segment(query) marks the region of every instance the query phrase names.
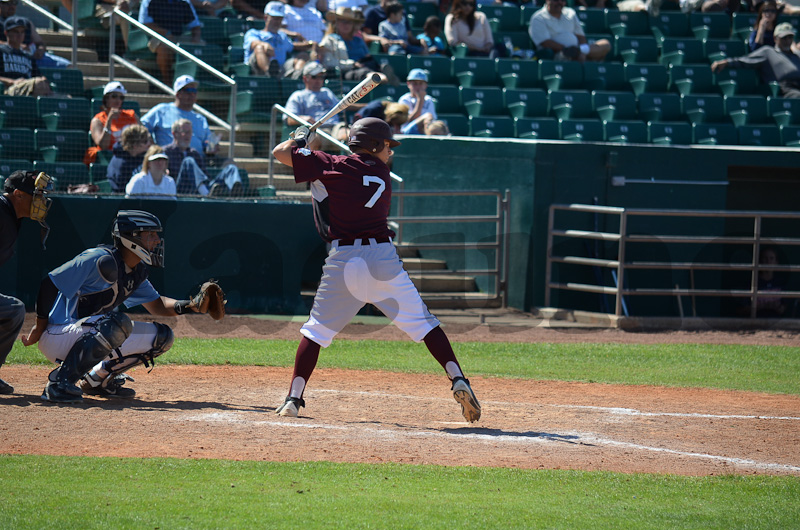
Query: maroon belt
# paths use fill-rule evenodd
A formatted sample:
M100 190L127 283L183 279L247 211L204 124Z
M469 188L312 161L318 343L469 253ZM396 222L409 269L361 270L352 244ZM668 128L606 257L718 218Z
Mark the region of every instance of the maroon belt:
M362 246L370 245L371 239L374 239L376 243L387 243L392 240L388 237L382 237L378 238L351 239L338 239L338 246L352 246L360 241Z

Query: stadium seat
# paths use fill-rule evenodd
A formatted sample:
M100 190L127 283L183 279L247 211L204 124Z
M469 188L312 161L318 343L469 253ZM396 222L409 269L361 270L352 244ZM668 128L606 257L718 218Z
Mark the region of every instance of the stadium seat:
M87 130L65 130L51 131L43 129L35 129L34 134L36 146L36 150L41 158L48 162L81 162L89 145Z
M607 90L614 91L629 90L630 87L625 78L624 64L614 62L603 62L587 61L583 63L584 77L583 87L589 90Z
M781 126L796 125L800 124L800 99L793 99L769 97L767 101L768 107L768 113L777 125Z
M465 87L476 87L497 86L497 77L495 60L482 57L463 57L465 58L454 57L452 60L453 74L458 80L460 86Z
M461 112L460 95L459 88L452 85L429 85L426 93L436 100L436 107L437 114L446 113L457 113Z
M717 94L718 90L714 83L713 75L709 65L706 64L702 65L671 65L669 69L670 83L671 90L683 95L692 94Z
M781 132L781 139L782 145L796 147L800 146L800 126L794 125L787 126L783 126L780 128Z
M250 65L244 63L244 49L240 46L231 46L233 45L227 47L227 55L223 59L227 69L225 70L230 77L237 75L246 76L251 74L251 69Z
M406 81L409 69L408 60L407 56L403 55L377 54L372 54L377 63L383 67L388 64L402 83ZM429 72L429 82L434 83L442 83L442 81L438 81L432 76L432 72ZM452 80L450 77L450 66L448 62L447 69L447 79L446 83L450 83ZM426 67L420 66L421 69ZM448 60L450 58L444 58Z
M692 12L689 16L689 25L694 35L698 40L715 39L729 39L731 32L731 21L729 15L723 12L710 12L706 13L700 12Z
M691 123L730 123L730 117L725 113L723 97L718 95L681 95L682 105L682 111Z
M515 129L516 137L526 139L559 139L559 129L557 120L550 118L515 118Z
M767 101L763 96L724 96L725 111L737 127L742 125L769 124L774 124L772 117L768 114Z
M777 146L781 145L781 139L780 130L777 125L743 125L737 128L739 136L739 145L762 146Z
M692 126L685 122L661 122L655 121L648 124L648 138L650 143L662 145L688 145L692 143Z
M576 10L577 15L583 27L584 33L589 34L599 34L610 33L606 18L607 18L607 9L601 8L588 8L584 9Z
M6 178L15 171L19 170L32 171L33 169L33 162L23 159L0 159L0 177Z
M440 120L446 123L452 136L469 136L469 118L462 114L439 114L438 116Z
M31 129L15 128L9 128L7 127L0 130L0 158L33 160L37 157L35 146L34 133Z
M498 138L505 137L509 138L514 137L515 131L513 118L507 117L494 117L496 116L487 117L471 116L469 119L471 136L488 137Z
M180 55L176 54L174 70L174 78L184 75L190 75L198 81L198 98L202 99L212 97L219 93L227 93L226 98L230 93L230 85L224 82L194 62ZM180 47L209 65L221 71L224 67L224 61L222 48L215 44L201 44L183 43Z
M649 24L649 15L645 12L625 12L614 9L608 9L606 13L606 24L612 34L622 36L651 35Z
M287 99L294 92L298 90L302 90L306 87L301 79L281 78L281 91L283 96ZM372 96L375 91L385 86L389 86L391 85L382 84L371 91L369 95ZM239 79L242 77L251 77L249 76L236 76L234 80L237 80L237 89L242 89L238 87Z
M389 99L392 101L398 101L402 95L408 92L407 86L404 84L396 86L384 83L374 88L369 94L371 101L383 99ZM457 87L450 85L435 85L438 86L448 86L457 91ZM430 84L429 87L428 94L433 96L430 92ZM458 102L456 99L456 107Z
M570 141L585 142L587 141L600 142L604 141L604 132L602 123L598 120L585 120L569 119L567 120L559 120L559 135L560 139Z
M605 140L609 142L620 143L648 143L648 128L646 124L640 121L608 121L603 123L604 128Z
M405 10L405 14L409 17L409 21L413 20L412 28L422 28L427 18L432 15L438 15L438 9L436 4L416 2L404 3Z
M402 77L395 68L395 73L404 81L408 71L415 68L421 68L429 71L429 83L440 84L446 84L455 83L455 79L452 74L452 69L451 58L442 56L431 56L409 55L407 61L407 70Z
M271 107L275 104L284 104L288 96L283 97L281 80L264 76L237 76L235 79L237 83L236 106L237 121L252 123L267 123L271 121Z
M761 94L761 82L757 71L749 69L741 69L727 68L714 74L714 81L723 95L736 95Z
M496 61L496 72L505 87L511 89L537 88L541 86L540 82L539 61L533 61L503 58L498 58Z
M469 116L499 116L507 114L503 100L503 94L502 89L495 87L477 88L459 87L460 95L460 99L462 107Z
M105 180L107 180L107 172L108 164L102 163L93 163L89 165L90 182L95 183Z
M246 33L250 28L247 20L242 18L234 17L226 17L223 21L223 32L226 38L230 39L231 36L242 34Z
M34 162L34 171L43 171L55 179L54 186L54 191L66 191L70 185L90 183L91 179L88 167L81 162L61 162L51 163L38 160Z
M49 130L68 129L83 129L88 130L91 118L90 113L90 102L83 98L55 98L37 97L37 112L39 119L39 123Z
M578 90L562 90L549 93L549 103L550 115L558 119L577 119L594 118L592 104L592 99L591 95L588 91Z
M542 81L549 91L580 88L583 81L583 68L579 62L567 62L547 60L542 60L540 63L540 76Z
M689 27L689 18L687 14L679 11L662 11L659 15L650 18L651 31L656 38L677 37L694 37L693 33Z
M733 58L742 56L748 52L747 47L744 41L739 39L726 40L718 39L709 39L704 41L704 52L709 63L725 58Z
M604 122L611 121L615 121L636 120L638 116L636 98L632 92L596 91L592 91L592 106L598 117Z
M648 122L671 122L684 121L685 117L682 112L681 99L679 95L672 93L646 93L639 96L638 103L639 118Z
M696 144L713 145L734 145L738 144L738 140L736 128L731 124L722 124L696 123L692 125L693 135L693 139L692 143Z
M637 96L645 92L655 93L662 92L667 92L668 82L668 72L666 67L660 64L625 64L625 71L626 79L633 91Z
M0 111L4 112L4 128L35 128L36 124L34 117L37 115L36 98L23 96L10 96L4 95L0 97Z
M85 97L83 77L82 71L77 69L51 68L40 68L40 72L50 81L54 91L58 94L69 95L73 97Z
M223 47L228 45L229 41L225 33L225 25L222 19L215 16L198 16L198 20L202 23L201 34L203 40L210 44L214 44Z
M690 38L671 38L664 38L661 48L661 57L660 62L663 64L707 64L703 41ZM680 62L675 62L676 57L680 57Z
M492 30L495 34L500 31L517 31L524 27L521 25L519 8L515 6L509 6L497 4L484 4L477 6L477 10L483 12L490 21L492 25Z
M658 44L655 38L651 36L615 36L614 41L614 55L626 63L648 63L657 62L659 58Z
M522 89L516 90L507 88L503 89L504 97L504 103L510 115L515 118L532 117L543 117L547 116L548 110L548 97L546 92L540 89Z
M509 44L514 51L509 50L510 56L518 60L524 57L522 50L528 50L532 51L535 47L527 31L502 31L494 33L494 41L500 43L504 43L504 44L508 50Z
M748 39L757 18L757 13L753 12L745 12L734 12L732 15L732 33L731 38L737 38L741 40L745 40Z

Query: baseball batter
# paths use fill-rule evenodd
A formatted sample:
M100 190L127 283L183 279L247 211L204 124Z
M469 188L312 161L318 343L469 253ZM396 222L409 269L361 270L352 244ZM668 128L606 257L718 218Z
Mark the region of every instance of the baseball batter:
M124 313L114 310L122 304L131 307L141 304L151 315L174 316L192 311L200 312L196 298L180 301L160 295L148 279L148 265L163 267L164 243L160 236L162 225L156 216L145 211L121 210L116 216L112 232L114 246L101 245L87 250L49 273L41 283L36 305L36 324L22 342L27 346L38 343L39 350L51 361L60 365L50 373L42 400L59 403L82 402L82 394L111 398L130 398L136 395L134 389L122 387L130 377L123 372L139 364L150 366L156 358L170 349L175 339L171 328L161 323L134 322Z
M428 310L403 267L392 241L394 234L387 225L391 199L391 184L388 164L393 148L398 145L388 124L378 118L365 118L353 123L348 144L353 154L344 156L309 150L306 146L313 136L307 127L298 127L293 138L276 146L273 153L278 160L294 169L295 181L311 183L315 220L320 236L331 245L309 319L301 328L302 338L298 348L288 397L275 411L281 416L298 417L299 407L304 407L303 392L317 362L321 347L328 347L333 339L367 302L375 305L415 342L423 341L436 360L442 365L451 381L453 394L468 422L480 419L481 407L461 369L447 337L436 318Z

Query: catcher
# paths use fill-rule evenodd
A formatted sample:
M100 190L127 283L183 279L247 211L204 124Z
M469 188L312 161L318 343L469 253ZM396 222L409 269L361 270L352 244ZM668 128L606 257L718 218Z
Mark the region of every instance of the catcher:
M120 210L116 216L112 232L113 246L103 245L89 249L49 273L41 282L36 305L36 324L22 340L26 347L38 343L39 350L50 360L60 365L50 373L42 400L59 403L77 403L82 401L82 394L111 398L130 398L136 395L134 390L122 386L131 378L123 372L140 364L151 366L157 357L169 350L175 340L171 328L161 323L133 322L126 314L114 310L122 303L128 308L141 304L149 313L159 316L174 316L190 312L207 313L218 320L224 317L224 293L214 281L204 283L199 294L188 300L176 300L159 294L148 280L148 265L162 267L164 258L164 243L160 236L163 227L156 215L140 210Z

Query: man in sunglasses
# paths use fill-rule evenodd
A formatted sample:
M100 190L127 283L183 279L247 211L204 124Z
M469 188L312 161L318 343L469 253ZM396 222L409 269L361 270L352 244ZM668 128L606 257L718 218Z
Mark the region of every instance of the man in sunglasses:
M580 21L574 9L565 6L565 0L546 0L545 6L532 15L529 25L529 35L538 49L549 49L554 52L556 60L571 60L583 62L587 60L596 61L602 61L611 49L611 43L606 39L600 39L591 43L587 40Z

